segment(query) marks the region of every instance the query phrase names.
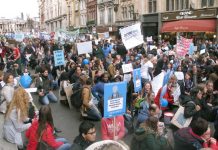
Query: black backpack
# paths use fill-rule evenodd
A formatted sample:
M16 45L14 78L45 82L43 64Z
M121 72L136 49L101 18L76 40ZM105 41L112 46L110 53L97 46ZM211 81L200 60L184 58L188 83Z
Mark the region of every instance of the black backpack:
M82 106L83 102L82 97L82 92L84 88L80 88L77 90L75 90L71 96L71 103L74 107L78 109Z

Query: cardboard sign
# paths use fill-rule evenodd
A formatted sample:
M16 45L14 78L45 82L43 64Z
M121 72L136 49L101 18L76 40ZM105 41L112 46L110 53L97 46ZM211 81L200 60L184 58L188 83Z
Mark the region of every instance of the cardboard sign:
M128 63L130 64L123 64L122 67L123 73L128 73L133 71L133 68L132 63Z
M187 127L190 125L192 118L193 117L187 118L185 118L184 115L184 107L180 106L173 118L172 117L171 123L178 127L178 128L182 128Z
M92 53L92 41L87 41L89 42L77 43L78 56L79 55L81 54Z

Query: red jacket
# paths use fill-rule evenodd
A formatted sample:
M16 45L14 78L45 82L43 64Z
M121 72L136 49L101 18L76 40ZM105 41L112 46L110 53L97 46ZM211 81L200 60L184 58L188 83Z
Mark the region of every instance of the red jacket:
M114 138L114 122L113 124L114 119L112 118L102 118L101 123L101 127L102 139L105 140L113 140ZM124 121L124 117L122 116L116 116L115 119L116 129L115 133L116 131L116 136L118 136L118 139L122 139L124 137L125 133Z
M37 148L38 141L37 139L37 135L36 137L38 127L39 123L38 125L38 120L34 120L31 126L26 132L26 137L28 138L29 142L27 146L27 150L36 150ZM53 134L53 129L48 123L46 129L44 132L42 136L42 140L48 144L50 146L56 149L56 148L60 147L63 143L64 142L56 142L54 137Z
M168 88L167 90L163 97L165 99L169 102L167 103L173 104L174 102L174 97L172 96L170 91L169 90ZM159 108L161 108L161 110L163 110L167 109L167 108L160 107L160 96L161 94L162 88L160 88L154 100L155 104L159 106Z

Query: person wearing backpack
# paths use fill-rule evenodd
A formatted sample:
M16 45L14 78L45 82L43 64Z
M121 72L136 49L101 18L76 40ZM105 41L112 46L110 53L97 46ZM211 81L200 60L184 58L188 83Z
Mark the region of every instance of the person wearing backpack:
M89 119L98 121L101 120L102 117L99 111L96 106L95 106L91 100L92 100L91 88L92 80L91 78L87 78L89 79L85 80L83 85L81 99L82 99L82 103L81 110L82 117Z

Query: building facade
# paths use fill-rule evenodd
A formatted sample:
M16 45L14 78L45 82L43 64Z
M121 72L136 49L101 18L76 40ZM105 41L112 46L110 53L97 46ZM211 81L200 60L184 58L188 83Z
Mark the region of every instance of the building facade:
M206 33L209 32L213 32L213 34L217 34L218 29L217 24L217 15L218 1L214 0L161 0L161 4L158 0L144 0L144 4L141 8L141 12L140 19L142 23L142 28L144 36L152 36L156 37L162 33L166 33L172 32L170 33L183 32L195 32L191 26L194 26L195 24L202 25L196 32L202 32ZM208 25L210 24L211 28L206 28L203 26L203 22Z
M7 19L3 18L1 19L0 20L0 33L4 33L17 32L25 32L27 29L27 24L25 20L21 19Z
M41 0L39 5L41 9L40 10L40 18L41 22L40 27L41 25L41 30L44 30L48 32L53 32L59 29L68 29L70 26L72 17L69 16L71 15L70 11L72 7L71 2L70 0Z
M95 28L96 30L97 20L97 0L87 0L87 22L86 24L90 32L94 32L94 33L96 32Z

